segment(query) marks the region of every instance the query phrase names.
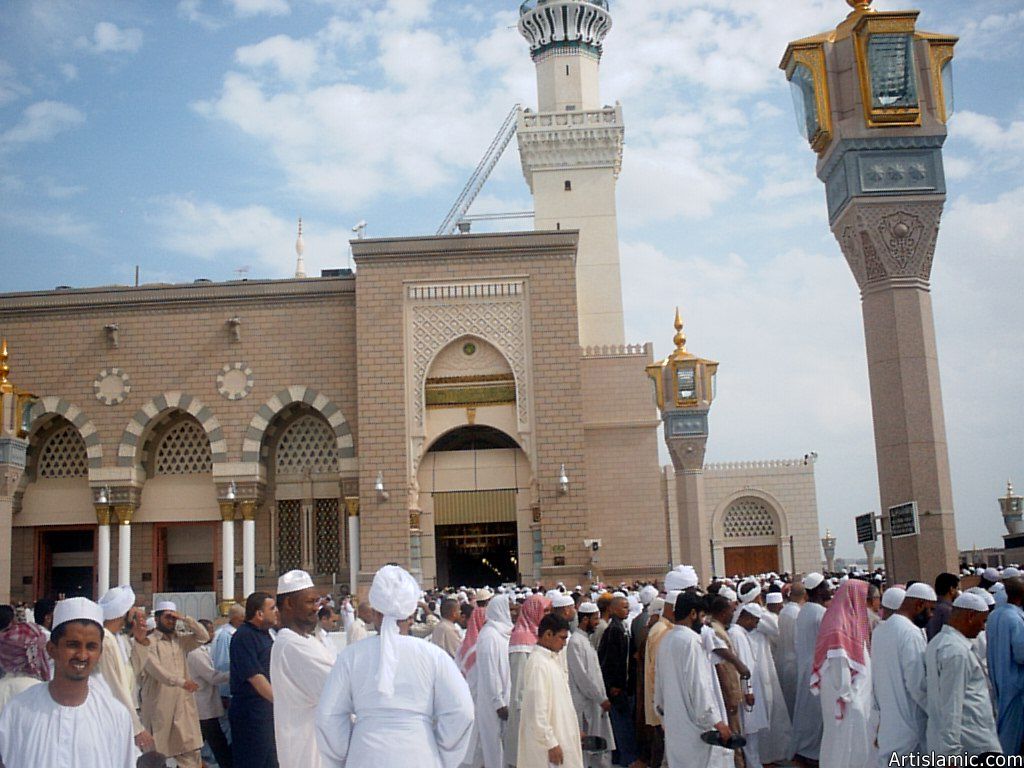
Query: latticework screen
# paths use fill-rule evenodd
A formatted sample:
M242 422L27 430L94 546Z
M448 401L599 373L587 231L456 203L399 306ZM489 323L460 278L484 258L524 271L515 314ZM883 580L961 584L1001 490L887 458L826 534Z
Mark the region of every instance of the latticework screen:
M738 500L731 504L725 516L723 523L724 538L739 538L773 536L777 535L774 518L765 504L757 499L747 498Z
M339 468L335 437L329 424L317 415L305 415L293 422L282 435L277 447L276 456L276 470L278 474L302 474L309 470L314 474L337 473Z
M278 544L277 548L279 573L283 573L300 567L301 559L301 502L297 500L282 500L277 502Z
M340 567L340 533L339 500L336 498L316 499L314 508L315 520L315 560L317 573L336 573Z
M50 479L87 477L88 473L88 461L85 443L77 429L70 423L55 432L46 442L40 454L38 465L38 477Z
M209 440L206 434L198 423L191 419L183 419L168 430L161 440L156 452L154 462L154 475L180 475L212 472L212 458Z

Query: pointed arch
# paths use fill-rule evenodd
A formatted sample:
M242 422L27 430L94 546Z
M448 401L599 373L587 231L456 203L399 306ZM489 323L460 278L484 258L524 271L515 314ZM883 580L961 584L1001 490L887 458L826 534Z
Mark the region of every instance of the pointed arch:
M326 396L314 389L305 386L295 385L282 390L261 406L250 422L243 440L242 451L242 463L256 463L260 461L260 450L267 428L276 415L293 403L304 403L320 413L328 421L335 437L340 472L357 471L358 467L351 429L341 409Z
M103 456L101 440L96 428L93 423L79 407L62 398L55 396L49 396L40 399L32 406L29 416L30 422L29 426L30 432L35 432L42 420L56 416L62 417L71 423L78 431L85 443L89 470L102 468Z
M157 416L170 410L180 410L193 416L201 425L209 440L213 464L224 463L227 458L227 444L223 434L223 430L212 410L196 397L180 392L167 392L151 400L136 412L124 430L118 449L117 463L118 467L131 467L137 464L141 439L147 427Z

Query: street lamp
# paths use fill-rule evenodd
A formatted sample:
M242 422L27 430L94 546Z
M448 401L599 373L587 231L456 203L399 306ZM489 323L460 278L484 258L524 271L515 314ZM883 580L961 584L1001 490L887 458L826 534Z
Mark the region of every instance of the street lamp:
M826 529L826 534L821 540L822 547L826 558L827 572L834 573L834 559L835 555L836 539L831 533L829 529Z

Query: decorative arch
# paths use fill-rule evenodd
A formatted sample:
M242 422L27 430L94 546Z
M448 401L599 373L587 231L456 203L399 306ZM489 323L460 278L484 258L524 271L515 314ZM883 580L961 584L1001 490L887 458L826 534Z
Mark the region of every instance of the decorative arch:
M772 536L779 539L789 537L789 532L784 507L773 495L759 489L745 488L736 491L720 502L713 513L711 530L713 539L720 544L728 542L742 542L743 538L733 537L726 537L725 532L725 522L726 516L734 503L747 498L754 499L764 504L771 515L774 523L775 530Z
M103 455L100 437L96 428L92 422L79 407L62 398L54 396L40 398L32 407L29 414L30 422L29 426L30 432L38 434L38 429L47 420L55 416L63 417L77 429L85 444L89 470L101 468L103 463ZM30 447L34 444L30 436Z
M131 467L136 465L142 436L150 423L161 414L171 410L179 410L189 414L197 420L209 439L213 465L227 461L227 444L223 434L223 430L212 410L196 397L180 392L167 392L151 400L136 412L124 430L118 449L117 463L118 467Z
M342 472L358 470L355 449L351 429L340 408L327 397L316 390L308 387L296 385L283 389L261 406L250 422L243 440L242 451L242 461L246 463L256 463L260 461L260 448L267 429L276 415L293 403L304 403L320 413L328 422L335 436L339 468Z

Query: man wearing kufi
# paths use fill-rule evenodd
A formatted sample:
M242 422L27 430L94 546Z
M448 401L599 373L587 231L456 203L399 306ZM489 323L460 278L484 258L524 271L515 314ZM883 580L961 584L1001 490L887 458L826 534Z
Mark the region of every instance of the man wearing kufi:
M926 642L923 630L929 620L937 597L932 587L923 582L915 582L907 591L891 586L883 595L883 605L896 606L892 614L878 625L872 633L872 676L873 696L879 712L878 749L878 767L883 768L889 765L894 755L901 757L925 751L927 699L925 662ZM890 595L895 592L902 593L898 602L894 602Z
M796 582L788 586L788 595L784 594L786 601L779 615L779 652L776 658L778 674L787 710L791 720L794 715L797 681L797 663L795 647L795 626L802 607L806 601L806 590L801 582Z
M326 768L456 768L466 755L473 721L473 703L466 683L452 659L439 647L407 635L411 618L416 609L420 590L414 578L398 565L386 565L376 573L368 596L379 634L343 649L325 684L317 707L316 728L322 764Z
M91 676L103 652L103 611L97 604L85 598L79 597L62 601L55 607L51 635L47 650L54 663L54 679L44 685L35 685L12 699L0 714L0 763L8 768L134 768L138 749L134 746L132 720L126 708L112 696L105 685Z
M751 671L762 676L760 683L763 689L762 701L767 707L769 724L761 733L757 743L758 756L763 764L773 764L789 759L792 736L791 720L785 702L775 661L775 648L781 634L776 614L766 608L766 601L778 599L781 603L781 594L777 592L763 593L760 585L755 582L753 587L741 588L740 600L744 607L750 605L761 608L755 630L747 636L752 654L758 668ZM754 688L758 687L758 679L754 677Z
M797 666L797 680L792 721L793 725L793 742L791 750L794 754L794 762L800 766L817 766L820 755L823 725L820 700L811 691L811 676L820 625L826 612L826 606L831 599L831 586L821 573L813 572L803 577L802 584L807 592L807 601L800 610L794 628L794 649Z
M593 768L606 768L611 765L611 751L615 745L609 713L611 706L607 697L598 657L589 640L589 636L596 628L599 613L595 603L587 602L579 606L579 625L571 634L566 649L571 697L578 717L581 731L587 735L601 737L606 740L608 750L590 759L587 764Z
M527 661L538 639L537 631L541 620L552 610L552 600L544 595L538 594L530 594L523 603L509 642L509 660L511 689L509 709L509 717L506 727L504 741L504 754L506 766L516 766L518 748L519 728L521 719L523 672Z
M114 697L126 707L131 715L136 744L143 750L153 749L154 743L152 735L144 728L137 712L135 695L136 685L135 672L131 665L130 650L126 653L126 648L119 643L129 612L134 608L136 596L129 584L110 589L100 600L99 604L104 614L104 647L107 652L101 655L98 666L98 671L103 677Z
M317 743L315 727L316 708L325 682L333 666L336 656L333 644L323 639L317 631L320 597L307 571L292 570L279 577L276 597L281 626L271 650L270 669L274 695L274 725L278 762L281 768L319 768L322 764Z
M509 641L513 628L508 599L500 593L491 599L486 607L486 621L479 634L476 646L476 660L469 674L469 687L473 693L475 705L475 717L468 757L469 764L486 768L504 768L505 763L503 754L502 731L508 719L511 688L509 665Z
M193 694L198 686L188 675L186 663L187 654L209 640L208 632L192 617L179 615L173 601L158 602L155 608L156 632L148 636L136 625L132 664L141 683L141 722L153 736L158 751L167 755L173 755L182 768L198 768L201 762L199 752L203 742L196 703ZM179 621L184 623L190 632L179 635L176 628Z

